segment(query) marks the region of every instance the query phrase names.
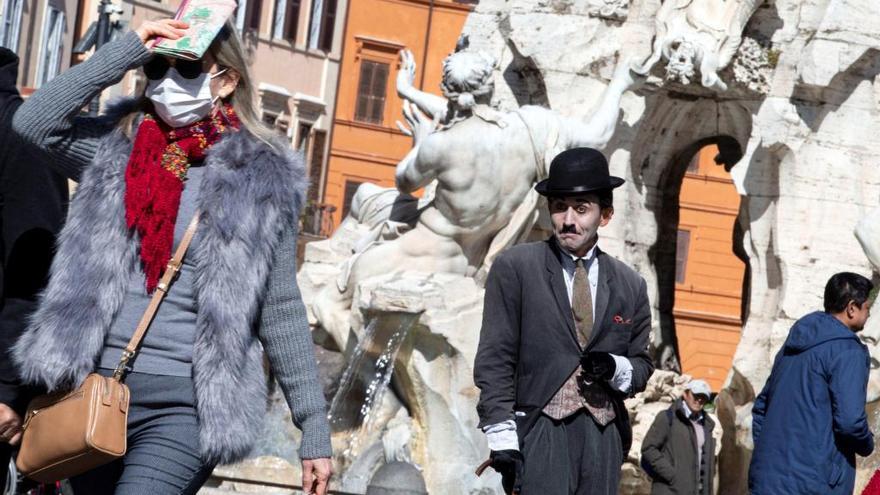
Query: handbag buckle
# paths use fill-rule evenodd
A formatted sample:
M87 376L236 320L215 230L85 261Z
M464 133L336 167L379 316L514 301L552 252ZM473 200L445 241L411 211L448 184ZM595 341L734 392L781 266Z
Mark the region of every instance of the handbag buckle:
M157 285L157 289L165 293L167 293L171 283L179 277L181 268L181 264L171 260L166 266L166 270L165 274Z
M122 356L113 374L113 379L120 382L126 372L130 371L128 364L131 359L135 353L131 352L127 350L123 350Z

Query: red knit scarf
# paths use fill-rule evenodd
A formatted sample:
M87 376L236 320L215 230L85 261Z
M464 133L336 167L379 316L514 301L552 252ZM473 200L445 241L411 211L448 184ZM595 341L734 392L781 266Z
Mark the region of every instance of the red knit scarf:
M230 128L239 129L240 123L231 105L224 104L209 117L185 127L173 129L146 113L138 128L126 171L126 186L125 201L127 226L140 234L141 244L140 254L145 275L147 293L153 293L171 256L175 226L187 172L191 163L204 159L206 151Z

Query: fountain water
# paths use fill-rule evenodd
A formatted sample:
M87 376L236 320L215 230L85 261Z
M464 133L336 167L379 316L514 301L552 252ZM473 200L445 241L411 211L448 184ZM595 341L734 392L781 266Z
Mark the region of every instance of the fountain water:
M343 468L348 466L362 454L365 439L372 433L376 409L381 404L393 374L395 360L401 345L418 319L420 314L404 313L382 313L371 318L342 376L338 390L331 403L329 417L332 433L337 439L344 438L344 446L339 456L338 460Z

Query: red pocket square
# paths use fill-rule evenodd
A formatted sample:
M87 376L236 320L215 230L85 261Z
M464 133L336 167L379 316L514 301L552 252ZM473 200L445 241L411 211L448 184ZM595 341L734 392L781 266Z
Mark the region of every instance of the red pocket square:
M628 324L632 322L632 319L626 319L625 321L623 317L619 315L615 315L613 318L613 322L616 324Z

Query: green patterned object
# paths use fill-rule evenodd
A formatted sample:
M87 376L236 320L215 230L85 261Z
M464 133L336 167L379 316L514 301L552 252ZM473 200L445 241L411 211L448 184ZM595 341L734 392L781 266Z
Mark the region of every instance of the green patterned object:
M185 0L181 5L174 18L186 21L190 25L184 36L177 40L162 38L155 43L152 48L154 53L189 60L198 60L203 56L226 21L231 16L237 5L235 0Z

